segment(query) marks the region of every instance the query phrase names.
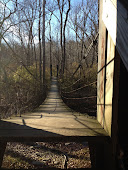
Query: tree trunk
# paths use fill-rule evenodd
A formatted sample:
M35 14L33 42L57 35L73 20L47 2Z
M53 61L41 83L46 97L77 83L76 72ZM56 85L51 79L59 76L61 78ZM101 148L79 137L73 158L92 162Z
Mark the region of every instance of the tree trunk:
M40 89L42 89L42 59L41 46L41 23L40 25L41 19L41 4L40 0L39 1L39 9L40 7L39 12L39 23L38 27L39 25L38 31L39 29L39 67L40 81Z
M66 17L64 25L63 38L64 36L64 44L63 42L64 49L63 62L63 75L64 73L65 66L66 56L66 39L65 34L66 26L68 18L68 16L70 9L70 0L68 0L69 7L68 8L66 15Z
M52 45L51 32L51 19L50 17L49 25L50 29L49 33L50 41L50 77L52 77Z
M45 86L45 8L46 0L43 0L43 30L42 39L43 53L43 83Z

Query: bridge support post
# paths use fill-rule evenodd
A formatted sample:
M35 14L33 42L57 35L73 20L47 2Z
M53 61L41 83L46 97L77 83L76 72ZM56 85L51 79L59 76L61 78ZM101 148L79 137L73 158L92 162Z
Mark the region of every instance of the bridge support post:
M50 65L50 76L52 79L52 65Z
M95 142L89 142L90 157L91 161L92 168L104 169L105 170L111 169L115 170L115 166L113 157L112 152L112 147L111 143L109 143L105 141L106 142L93 143Z
M57 67L57 78L58 78L59 66L58 64Z
M104 147L102 143L99 143L89 142L89 146L90 154L91 164L92 168L103 168L104 166L104 161L103 157L104 153Z
M1 168L3 160L5 149L6 149L7 141L4 141L0 140L0 168Z

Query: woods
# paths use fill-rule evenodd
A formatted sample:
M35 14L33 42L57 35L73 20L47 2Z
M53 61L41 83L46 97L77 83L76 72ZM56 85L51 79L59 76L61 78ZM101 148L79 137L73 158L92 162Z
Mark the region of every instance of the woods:
M58 79L62 88L70 85L80 78L81 78L81 83L77 84L76 88L85 84L88 84L96 80L98 44L97 40L98 34L98 0L80 0L82 1L67 0L1 0L0 5L0 117L2 118L11 116L11 114L21 115L23 112L32 110L41 104L46 97L50 84L50 77L58 75ZM90 94L96 94L96 86L92 88ZM88 94L85 90L83 97Z

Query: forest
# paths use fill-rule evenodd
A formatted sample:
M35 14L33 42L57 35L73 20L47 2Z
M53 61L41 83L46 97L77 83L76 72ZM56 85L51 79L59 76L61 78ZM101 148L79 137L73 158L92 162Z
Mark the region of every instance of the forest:
M19 115L27 111L31 111L40 105L45 99L49 89L52 76L54 77L58 77L59 90L63 101L72 108L82 112L88 112L96 114L96 89L98 54L98 0L43 0L1 0L0 3L0 118L6 118L11 116L12 114ZM79 103L79 107L75 107L76 103Z

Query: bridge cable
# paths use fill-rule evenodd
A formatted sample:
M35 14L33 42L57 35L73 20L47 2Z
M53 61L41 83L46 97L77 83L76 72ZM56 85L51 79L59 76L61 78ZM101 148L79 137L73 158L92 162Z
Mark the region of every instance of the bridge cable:
M63 98L64 98L68 100L79 100L88 99L97 98L97 96L89 96L78 98L69 98L61 95L62 97Z
M67 93L72 93L80 90L84 88L92 85L98 82L96 81L93 82L87 85L85 85L82 87L75 89L71 91L66 92L62 91L62 93L69 94Z
M71 87L81 80L81 78L79 79L73 83L73 84L66 87L62 87L61 89L66 89Z
M81 63L83 59L87 58L88 55L91 49L95 43L97 38L98 38L99 32L98 32L95 37L90 44L85 55L85 58L83 58L78 62L80 63L76 70L73 74L71 77L71 79L74 75L74 73L76 73L77 72L79 67L80 67L80 64L82 67L82 63ZM91 71L90 69L89 73ZM67 86L66 88L68 88ZM63 87L63 89L64 89L64 88Z

